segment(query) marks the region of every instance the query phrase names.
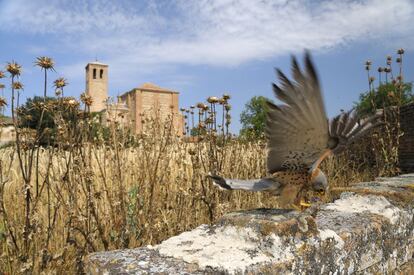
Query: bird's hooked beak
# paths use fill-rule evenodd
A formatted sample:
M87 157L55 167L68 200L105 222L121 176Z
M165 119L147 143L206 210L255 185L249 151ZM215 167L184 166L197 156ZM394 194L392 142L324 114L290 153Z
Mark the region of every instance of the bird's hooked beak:
M312 190L322 195L327 191L328 185L327 179L325 174L320 170L318 168L315 175L313 175L311 183Z

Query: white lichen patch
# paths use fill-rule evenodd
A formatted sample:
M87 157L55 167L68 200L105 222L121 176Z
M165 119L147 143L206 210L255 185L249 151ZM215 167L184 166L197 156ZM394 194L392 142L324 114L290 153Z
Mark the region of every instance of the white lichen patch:
M200 268L211 267L216 268L231 273L242 272L251 265L264 263L272 261L273 263L290 259L294 256L283 246L279 237L274 235L268 236L266 243L271 245L264 248L263 243L256 232L250 228L239 228L232 226L227 226L218 228L213 232L209 232L210 228L206 225L202 225L194 230L183 233L175 237L170 238L154 248L158 250L161 255L181 259L186 262L191 263L196 263Z
M369 195L365 196L357 195L352 195L350 196L347 194L334 202L327 205L325 209L340 211L338 212L353 213L361 213L367 211L371 213L381 215L389 219L392 224L396 222L402 214L400 209L392 205L387 199L382 196L377 196Z
M331 239L335 241L335 247L338 249L342 249L344 246L344 242L342 238L334 231L329 229L324 229L326 230L319 230L321 240L324 241L328 239Z
M361 254L360 257L360 263L358 271L362 271L376 264L381 262L383 255L382 250L378 249L375 244L370 244L370 249L366 252Z

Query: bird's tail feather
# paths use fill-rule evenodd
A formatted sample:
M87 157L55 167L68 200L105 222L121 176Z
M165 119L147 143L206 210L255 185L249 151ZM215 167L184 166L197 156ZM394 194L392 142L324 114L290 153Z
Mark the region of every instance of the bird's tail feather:
M272 191L277 190L281 185L270 178L254 179L247 180L233 179L226 179L217 175L209 173L208 177L212 179L215 185L217 185L220 189L231 190L235 190L258 191Z

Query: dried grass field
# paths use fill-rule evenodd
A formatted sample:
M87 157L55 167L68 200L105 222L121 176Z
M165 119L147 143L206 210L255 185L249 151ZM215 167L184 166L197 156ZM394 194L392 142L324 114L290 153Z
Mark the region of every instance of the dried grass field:
M133 146L127 146L121 142L113 142L109 145L85 144L68 148L40 148L39 177L33 176L28 186L22 178L16 148L11 147L0 150L1 185L0 194L0 232L1 254L0 269L10 274L17 272L55 272L59 274L68 270L81 273L83 269L83 258L87 253L100 250L128 248L157 243L169 237L202 224L213 222L224 213L241 209L265 207L277 207L277 199L265 193L231 192L217 190L206 176L209 171L219 170L223 176L239 178L256 178L265 175L265 143L261 141L255 142L243 142L236 140L220 141L211 137L199 143L183 142L168 135L157 138L143 137ZM391 173L372 166L372 160L367 159L367 154L348 152L338 158L330 159L323 164L332 186L345 186L350 183L371 179L375 176ZM372 144L356 145L356 152L380 143L373 136ZM30 208L27 214L26 188L30 188ZM371 154L380 164L384 154Z
M19 93L23 86L18 80L22 66L12 61L5 66L11 80L10 106L16 138L15 143L0 149L0 274L84 274L84 257L90 252L114 249L132 248L149 244L156 244L167 238L205 223L212 223L229 211L254 208L279 206L277 199L266 193L252 193L240 191L220 191L207 177L208 172L216 172L225 177L248 179L266 176L266 141L261 138L247 140L230 135L229 128L231 121L229 95L208 104L200 103L191 107L193 111L185 110L187 122L185 129L186 135L195 134L196 139L180 138L171 128L172 122L146 118L146 130L144 134L132 134L115 122L104 128L89 110L93 98L85 94L80 95L82 103L75 99L63 96L63 89L67 84L63 78L55 80L55 96L52 101L47 98L47 72L53 69L53 60L47 57L38 57L35 63L44 73L44 95L26 110L19 105ZM354 182L371 180L376 177L398 174L398 154L399 138L402 134L399 123L399 106L391 112L385 112L384 125L337 157L327 159L322 165L322 169L329 178L330 188L345 187ZM193 124L197 117L198 110L198 127L189 127L190 116ZM0 108L8 102L0 97Z

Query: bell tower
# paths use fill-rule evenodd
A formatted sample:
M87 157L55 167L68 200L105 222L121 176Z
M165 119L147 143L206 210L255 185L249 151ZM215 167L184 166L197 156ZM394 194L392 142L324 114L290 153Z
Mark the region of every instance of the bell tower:
M93 102L90 108L90 112L99 112L106 109L106 101L108 97L108 65L98 62L92 62L87 64L86 69L86 94L92 97Z

